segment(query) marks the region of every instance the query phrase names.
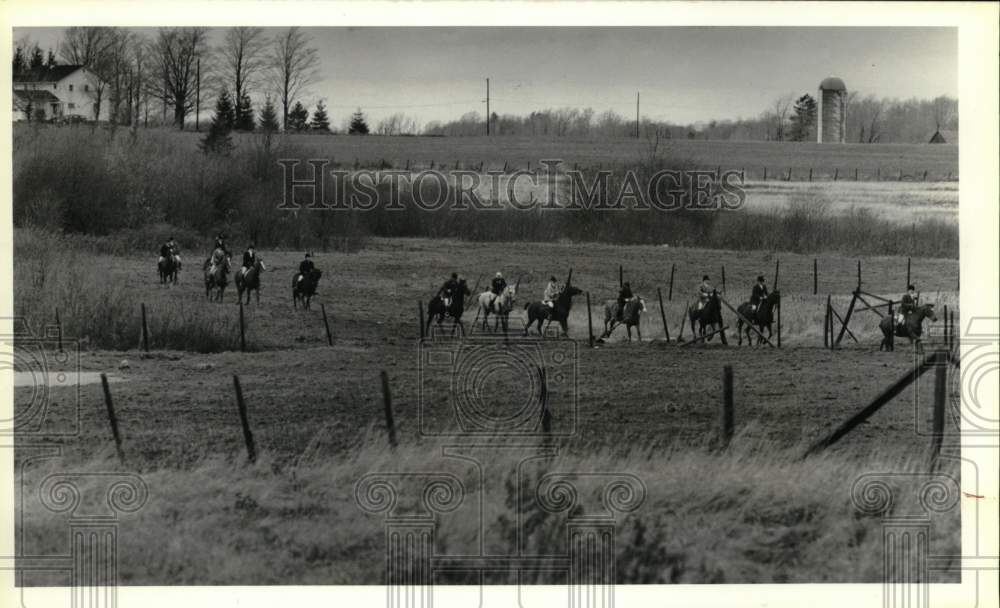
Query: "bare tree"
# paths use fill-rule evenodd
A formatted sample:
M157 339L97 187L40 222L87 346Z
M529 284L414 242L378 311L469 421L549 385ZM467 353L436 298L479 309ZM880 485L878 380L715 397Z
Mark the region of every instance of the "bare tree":
M268 42L263 29L258 27L234 27L228 29L217 51L218 68L222 73L221 75L234 95L234 99L239 100L258 84L258 79L267 63L266 53Z
M268 59L270 85L282 105L283 116L282 125L287 130L289 112L297 99L313 84L319 79L319 58L317 50L309 46L309 38L296 27L291 27L286 32L275 37L271 44L271 53Z
M122 42L122 32L110 27L71 27L66 29L64 37L59 46L59 55L64 62L71 65L80 65L87 69L90 95L93 101L94 119L99 120L109 81L109 75L114 69L115 55Z
M785 129L789 112L796 97L794 93L788 93L776 99L774 103L772 116L775 122L775 137L776 141L784 141L785 137Z
M166 107L173 108L173 123L180 129L184 128L185 118L195 107L196 65L199 57L208 55L207 38L208 29L200 27L188 28L161 28L150 50L151 62L153 73L149 73L149 79L157 83L148 88L151 95L161 99Z

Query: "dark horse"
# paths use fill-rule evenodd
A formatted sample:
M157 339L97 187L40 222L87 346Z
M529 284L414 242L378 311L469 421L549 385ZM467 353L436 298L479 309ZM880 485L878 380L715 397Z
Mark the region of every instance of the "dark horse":
M211 260L206 260L204 266L206 293L206 298L222 301L224 289L228 283L227 276L231 269L231 261L230 256L226 255L221 262L216 265L214 272L210 270L211 266ZM217 296L212 298L212 289L217 289Z
M553 320L559 322L564 337L568 336L568 325L567 321L572 304L572 297L584 293L581 289L567 285L555 300L553 308L540 301L526 303L525 308L528 314L528 322L525 327L524 335L528 335L529 330L533 323L537 322L539 335L543 335L542 322L547 320L546 329Z
M711 325L712 331L717 331L723 327L723 323L721 313L721 306L718 291L713 290L705 306L699 310L697 302L690 306L688 311L692 332L696 336L704 336L706 333L706 327ZM695 324L697 320L699 323L699 327L696 331ZM713 336L709 336L705 341L711 341Z
M317 284L323 273L318 269L313 269L304 275L296 272L292 282L293 307L297 308L297 304L301 300L304 309L309 309L311 297L315 295ZM301 275L301 281L298 279Z
M158 261L158 271L161 284L171 283L176 284L178 280L178 272L180 269L180 265L172 254Z
M776 290L768 294L759 304L756 311L753 311L750 302L745 302L738 307L738 311L742 317L737 319L738 346L742 344L743 332L743 318L745 318L762 333L766 327L768 341L772 335L772 326L774 319L774 307L780 305L780 292ZM751 328L748 324L745 331L749 345L753 345ZM763 340L758 336L758 346Z
M889 339L895 329L895 336L908 338L911 344L914 344L916 352L923 353L922 337L922 323L925 318L929 318L933 322L937 321L933 304L927 304L917 308L906 317L903 324L897 325L894 318L886 316L881 319L879 326L883 334L883 339L880 345L880 351L884 349L888 350Z
M263 263L261 258L258 256L253 266L247 270L245 274L241 271L235 275L235 281L238 292L238 304L242 299L242 295L245 290L246 293L246 304L250 303L251 290L256 293L256 301L259 306L260 300L260 275L266 268Z
M618 300L609 300L605 302L605 317L604 322L605 330L601 338L602 340L610 336L613 330L620 324L624 324L626 328L629 342L632 340L632 327L636 328L638 340L642 342L640 321L641 313L646 310L645 303L641 297L636 296L625 303L622 316L620 322L617 317Z
M455 320L452 329L452 335L456 326L461 330L461 335L465 337L465 331L464 324L461 319L465 309L464 301L465 297L469 296L471 292L467 286L465 279L460 279L458 288L456 292L452 294L450 306L446 306L444 300L440 295L436 295L428 304L428 317L426 322L425 333L429 335L431 323L436 317L439 326L442 324L446 315L451 317Z

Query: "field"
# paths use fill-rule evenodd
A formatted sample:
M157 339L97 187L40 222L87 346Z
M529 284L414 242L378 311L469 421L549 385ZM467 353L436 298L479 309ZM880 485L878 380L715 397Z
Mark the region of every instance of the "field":
M223 304L205 302L198 267L202 252L188 252L179 286L158 286L154 259L80 252L74 262L105 281L97 303L78 293L44 299L62 311L66 337L81 340L80 370L109 373L127 463L116 464L99 383L79 389L81 420L78 436L44 442L62 448L62 458L33 462L20 451L21 482L31 487L59 465L87 471L137 471L150 490L142 511L122 517L120 573L127 584L380 583L383 521L358 509L353 485L368 472L450 471L473 487L476 469L443 454L456 425L448 376L420 375L427 350L455 352L489 343L475 380L462 384L496 420L522 422L535 390L517 362L524 352L549 363L553 444L537 437L537 423L527 435L502 438L506 450L486 478L505 481L482 516L464 507L443 519L439 550L457 554L482 542L501 552L517 534L518 488L551 470L628 472L643 480L647 494L645 505L621 522L617 562L621 582L710 582L877 581L881 574L879 519L860 515L851 500L851 483L865 472L920 471L929 441L919 434L930 418L931 373L819 458L799 460L805 448L855 412L913 365L912 349L900 342L895 353L878 352L877 317L868 312L851 322L861 344L846 343L837 353L823 349L821 329L827 293L842 312L856 281L857 258L643 246L499 243L372 238L360 252L316 252L316 265L326 272L311 311L292 310L289 285L301 252L262 250L267 270L260 304L245 307L250 353L237 352L238 310L231 284ZM620 330L598 348L588 349L585 299L574 301L569 340L515 337L510 346L481 335L454 341L447 331L422 345L418 339L418 307L453 270L481 288L498 268L521 284L514 326L527 299L536 299L552 273L591 293L596 332L603 326L603 301L615 297L619 266L649 307L641 322L643 342L626 343ZM708 272L719 287L725 266L727 300L742 303L756 274L772 277L779 258L783 349L738 347L731 329L729 346L665 344L655 290L662 289L671 336L676 338L685 303L691 301L700 276ZM182 340L144 355L136 316L144 303L153 329L163 317L224 319L199 333L228 332L226 352L198 354ZM957 308L957 259L913 258L912 274L925 300ZM906 257L861 258L865 290L898 298L905 285ZM59 551L66 536L57 516L27 504L23 530L33 552ZM737 438L729 451L720 451L716 436L723 365L734 367ZM55 317L28 305L52 287L33 285L27 249L21 247L14 297L38 331ZM233 374L239 375L260 457L254 466L243 465L243 440L233 392ZM958 552L958 510L939 515L932 541L935 554ZM540 550L562 551L559 519L542 517L526 534ZM380 374L388 372L400 448L386 448ZM66 425L72 421L73 389L52 388L49 424ZM131 320L112 327L87 310L110 306ZM555 460L521 466L546 444L560 451ZM118 348L98 348L98 332L120 332ZM14 394L18 408L29 409L34 393L23 387ZM320 303L325 304L334 344L328 346ZM476 539L477 517L484 517L489 540ZM819 268L819 295L813 295L813 257ZM484 442L515 428L497 424ZM670 267L676 264L673 297L668 299ZM256 565L246 556L265 553L269 563ZM930 327L930 343L940 340L940 325Z

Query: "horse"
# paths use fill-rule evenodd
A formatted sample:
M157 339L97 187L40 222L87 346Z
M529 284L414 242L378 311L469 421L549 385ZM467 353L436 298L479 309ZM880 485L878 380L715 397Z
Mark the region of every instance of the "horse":
M309 273L303 275L297 272L293 277L292 285L293 303L293 307L297 308L298 303L301 299L303 309L309 309L311 297L315 295L317 284L322 275L321 270L313 268ZM298 279L301 275L301 281Z
M211 293L213 288L218 290L217 296L213 298L221 302L223 298L223 292L228 282L227 276L231 269L231 259L229 255L226 255L221 262L217 263L213 272L211 269L211 259L206 260L204 267L206 294L207 299L213 299Z
M514 306L517 288L516 286L507 286L499 295L495 295L490 291L483 292L479 295L478 300L479 314L483 317L482 326L483 331L488 331L488 317L492 309L495 315L494 332L502 325L503 329L507 331L509 315Z
M437 294L428 304L428 317L426 323L425 331L426 335L430 335L430 326L436 316L439 327L443 323L445 316L451 316L454 320L452 331L453 335L455 327L459 328L463 337L465 336L465 332L464 323L460 320L465 309L464 302L465 297L471 294L465 280L460 278L458 290L452 296L450 305L446 305L443 298Z
M744 317L750 322L745 329L748 345L753 345L750 323L757 328L761 335L766 327L768 341L772 335L772 327L774 319L774 307L780 305L780 292L776 290L770 293L759 302L756 312L752 308L750 302L745 302L738 307L739 316L737 320L737 327L738 345L742 345ZM758 335L758 346L764 340Z
M933 322L937 321L933 304L928 304L918 307L906 317L902 325L897 325L894 318L886 316L881 319L879 327L883 334L883 338L879 350L888 349L890 336L894 335L898 337L906 337L914 346L917 353L923 353L922 337L922 324L925 318L929 318Z
M246 290L246 304L250 303L251 290L256 293L256 301L259 306L260 300L260 273L266 270L261 258L258 255L253 266L247 270L245 274L240 270L235 276L235 281L238 292L238 302L242 301L242 294Z
M602 340L610 336L613 330L620 324L624 324L626 328L629 342L632 340L631 331L632 327L636 327L638 340L642 342L640 321L641 313L646 311L645 301L637 295L625 302L623 313L620 322L617 317L618 307L618 300L606 300L605 307L604 332L601 337Z
M180 265L172 254L159 260L157 265L161 284L171 283L176 284L178 280L178 273Z
M693 335L706 335L706 326L711 326L713 331L717 331L723 327L719 294L717 290L713 290L707 302L703 308L699 309L697 303L690 306L688 312ZM699 323L699 331L696 331L695 324L696 319ZM711 341L712 336L709 336L705 341Z
M526 337L532 324L537 321L539 335L543 336L542 322L547 320L546 329L554 319L561 325L563 338L568 336L568 317L572 304L572 297L584 293L581 289L568 285L560 293L552 307L543 302L539 301L526 303L524 307L528 314L528 322L525 327L524 333Z

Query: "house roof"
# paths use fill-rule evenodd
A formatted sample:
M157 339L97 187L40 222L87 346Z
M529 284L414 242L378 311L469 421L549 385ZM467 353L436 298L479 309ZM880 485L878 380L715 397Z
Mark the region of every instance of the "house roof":
M13 82L57 82L65 78L84 67L81 65L56 65L50 67L37 69L18 73L13 78Z
M937 130L932 136L929 143L939 143L958 144L959 142L958 138L959 134L957 130Z
M44 103L59 102L59 98L47 90L14 90L14 95L23 101L28 102L42 102Z

